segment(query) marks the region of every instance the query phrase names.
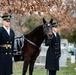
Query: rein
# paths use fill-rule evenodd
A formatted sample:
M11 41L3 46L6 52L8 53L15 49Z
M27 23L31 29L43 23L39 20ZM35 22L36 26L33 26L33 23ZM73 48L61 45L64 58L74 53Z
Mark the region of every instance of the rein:
M34 46L39 48L35 43L24 37L24 39L30 43L30 44L34 45Z

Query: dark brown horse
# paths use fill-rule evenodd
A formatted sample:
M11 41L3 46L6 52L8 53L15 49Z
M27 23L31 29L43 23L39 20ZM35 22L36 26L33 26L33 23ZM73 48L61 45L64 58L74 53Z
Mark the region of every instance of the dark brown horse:
M45 34L49 37L47 38L51 37L52 32L51 27L52 29L51 23L52 25L52 20L51 18L50 22L46 22L44 18L43 20L43 25L41 25L37 27L28 34L24 35L24 46L22 48L22 53L24 58L23 71L22 75L26 75L27 69L29 64L29 75L32 75L35 61L36 61L36 59L40 52L40 47L45 37L44 38Z

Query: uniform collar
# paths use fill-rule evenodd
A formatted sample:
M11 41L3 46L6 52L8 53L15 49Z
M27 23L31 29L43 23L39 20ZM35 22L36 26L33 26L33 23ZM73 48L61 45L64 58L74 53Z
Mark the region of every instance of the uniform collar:
M10 36L10 27L7 29L4 24L3 27L7 32Z
M54 35L57 36L57 32L54 32L53 30Z
M6 30L10 30L10 27L7 29L4 24L3 26Z

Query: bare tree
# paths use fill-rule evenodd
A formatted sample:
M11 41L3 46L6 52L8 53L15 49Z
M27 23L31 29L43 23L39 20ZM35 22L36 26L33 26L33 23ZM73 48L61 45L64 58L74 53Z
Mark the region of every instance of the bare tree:
M39 16L42 17L46 15L49 15L59 22L61 25L61 29L66 29L70 31L74 31L72 30L76 29L76 0L0 0L0 11L4 11L3 10L7 12L10 10L11 10L11 12L16 14L23 15L37 15L39 18ZM20 23L19 24L20 26Z

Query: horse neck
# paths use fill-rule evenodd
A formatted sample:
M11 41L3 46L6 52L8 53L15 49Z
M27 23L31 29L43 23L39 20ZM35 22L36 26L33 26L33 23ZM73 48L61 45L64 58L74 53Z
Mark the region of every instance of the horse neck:
M43 31L43 27L41 26L37 28L31 32L26 36L24 37L28 37L27 38L38 46L40 47L40 46L44 39Z

